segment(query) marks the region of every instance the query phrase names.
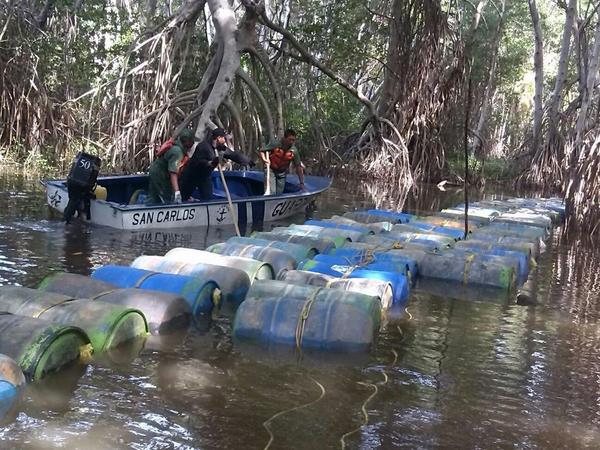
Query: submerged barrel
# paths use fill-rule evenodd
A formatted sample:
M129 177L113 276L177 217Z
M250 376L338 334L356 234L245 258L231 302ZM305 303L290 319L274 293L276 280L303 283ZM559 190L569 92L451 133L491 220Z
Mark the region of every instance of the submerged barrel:
M234 339L266 344L280 344L321 350L350 352L357 351L367 351L371 346L379 327L381 314L380 301L375 297L354 293L341 292L333 289L291 285L280 281L259 281L252 286L247 299L240 306L236 314L233 327ZM264 295L271 292L271 296Z
M464 221L455 220L447 217L433 215L431 216L420 216L415 219L421 222L427 223L438 226L454 228L464 230L465 225ZM471 232L477 229L481 225L481 221L468 220L468 231Z
M340 278L361 278L374 279L389 282L392 286L394 297L394 304L402 304L406 303L409 293L409 283L408 278L404 273L387 271L386 272L385 267L389 267L384 264L371 266L369 269L365 268L357 268L351 265L333 264L311 260L308 260L299 265L299 270L312 271Z
M214 308L220 305L220 288L214 280L203 280L197 277L170 274L150 271L127 266L105 265L95 270L92 274L92 278L112 283L122 288L129 288L133 287L170 293L180 296L185 299L190 307L193 318L198 319L203 315L210 314Z
M83 329L89 338L95 352L102 352L147 334L148 328L145 318L141 312L135 309L122 307L99 301L92 301L88 299L75 299L69 296L18 286L1 286L0 291L0 309L14 314L41 319L63 325L71 325L78 326Z
M255 232L250 236L253 238L265 239L271 241L285 242L297 244L316 249L318 253L327 253L332 248L342 246L346 239L342 238L320 238L308 236L302 236L283 233L267 232Z
M481 260L484 259L475 254L459 253L450 254L445 252L440 254L428 254L423 259L420 268L420 273L423 277L443 279L462 283L466 285L470 284L474 284L497 287L510 291L515 288L516 276L515 269L510 265L496 263Z
M400 223L392 218L388 218L378 214L370 214L366 211L353 211L351 212L347 212L343 214L343 218L365 224L390 224L388 225L383 225L387 228L394 223Z
M319 252L316 248L309 245L303 245L295 243L286 242L249 237L241 237L235 236L228 239L225 243L230 243L250 245L256 245L264 247L272 247L283 251L294 257L297 263L298 262L304 259L309 259L314 257Z
M0 313L0 353L12 358L18 363L26 378L31 381L39 380L49 373L55 371L76 360L83 354L88 355L91 351L88 345L91 341L80 327L60 325L39 319L5 313Z
M258 245L239 244L226 242L215 244L207 248L207 251L221 255L246 257L270 264L275 272L275 278L282 272L288 270L295 270L297 262L294 257L281 250L275 248L258 246Z
M167 252L164 256L168 259L176 260L192 264L203 263L226 267L230 267L240 269L247 273L251 284L254 280L269 279L275 279L275 273L273 267L267 263L248 258L233 256L222 256L206 251L188 248L178 247Z
M503 213L500 217L496 218L496 221L501 222L511 223L525 225L536 226L548 230L552 227L552 219L549 217L544 215L526 212L514 211L516 212Z
M201 279L210 279L215 280L221 289L223 306L227 310L231 310L236 308L243 301L250 286L250 280L246 272L242 270L230 267L225 267L212 264L196 263L188 263L159 256L145 255L137 258L131 263L131 267L152 271L159 272L192 276Z
M79 296L112 304L136 309L142 312L146 319L151 334L170 333L177 330L187 329L190 323L190 307L184 298L170 293L133 288L123 289L116 285L82 275L67 273L58 273L47 276L38 286L39 290L73 296Z
M335 215L330 218L326 219L322 219L322 221L327 222L335 223L344 225L357 226L361 226L366 228L373 233L378 234L378 233L390 231L392 226L391 222L381 220L377 221L369 222L365 223L355 220L354 220L349 217Z
M14 417L22 394L22 389L25 384L25 378L19 366L13 359L0 353L0 424Z
M487 208L469 207L468 212L469 220L479 220L483 222L488 222L498 217L502 212L495 209ZM452 208L444 209L437 214L447 217L451 217L458 220L464 220L464 207L462 208L454 207L456 208Z
M382 309L388 309L393 303L393 289L391 283L385 281L360 278L353 278L343 279L337 278L323 274L319 274L307 271L294 270L283 273L280 280L291 284L300 285L308 285L333 289L337 289L351 292L355 292L380 298Z
M471 239L475 241L483 241L493 243L509 244L517 247L525 251L528 249L536 260L541 252L542 241L538 238L532 238L532 239L521 237L516 233L507 233L500 230L491 230L486 231L484 227L472 235Z
M365 249L354 248L345 248L336 249L331 255L348 259L355 262L365 261L369 259L380 262L393 260L404 261L407 265L409 273L413 278L418 276L418 270L419 262L427 252L417 249L394 249L382 251L373 251Z
M413 226L410 224L401 224L395 225L389 235L389 236L402 242L411 242L418 239L418 242L427 241L435 242L439 246L453 246L456 240L455 238L435 232L430 232Z

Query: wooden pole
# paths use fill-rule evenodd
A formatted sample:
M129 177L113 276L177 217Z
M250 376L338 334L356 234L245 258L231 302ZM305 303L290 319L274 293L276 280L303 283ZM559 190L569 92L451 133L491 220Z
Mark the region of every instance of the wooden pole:
M229 189L227 184L219 160L218 168L220 175L220 177L226 193L228 204L229 209L232 216L235 229L237 236L241 236L238 223L237 214L233 207L233 205ZM216 157L219 157L217 149L215 147L214 151Z

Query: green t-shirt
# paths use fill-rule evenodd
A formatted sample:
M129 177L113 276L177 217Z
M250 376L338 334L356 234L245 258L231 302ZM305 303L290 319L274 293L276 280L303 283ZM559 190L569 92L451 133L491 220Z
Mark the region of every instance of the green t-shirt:
M269 152L273 150L278 147L283 149L281 139L277 139L273 141L271 141L264 149L260 150L264 152ZM285 151L291 151L294 155L292 160L295 166L300 166L301 162L299 151L295 145Z

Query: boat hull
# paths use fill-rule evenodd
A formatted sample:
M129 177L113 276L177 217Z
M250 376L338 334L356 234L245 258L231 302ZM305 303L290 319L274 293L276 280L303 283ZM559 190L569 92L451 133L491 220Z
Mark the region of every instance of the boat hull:
M127 230L173 229L180 228L233 225L234 219L226 199L216 199L208 201L186 202L179 204L149 205L131 205L102 200L90 200L90 222L98 225ZM331 181L323 177L306 177L307 191L292 192L276 196L256 195L232 200L234 211L240 224L268 222L287 218L305 210L313 202L317 195L329 187ZM65 180L52 180L45 182L48 206L62 214L69 201ZM107 177L98 179L98 184L109 183L117 178L123 179L128 177ZM253 178L263 175L259 173L253 172ZM140 176L132 176L131 179L139 180Z

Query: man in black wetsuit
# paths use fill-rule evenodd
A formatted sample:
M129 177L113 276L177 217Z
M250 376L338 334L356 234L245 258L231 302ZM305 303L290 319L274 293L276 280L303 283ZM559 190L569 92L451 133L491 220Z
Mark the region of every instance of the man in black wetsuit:
M188 152L190 159L180 175L179 185L183 201L190 200L195 189L198 188L199 193L197 197L202 200L207 200L211 199L213 194L212 173L215 168L219 164L220 158L229 159L238 164L251 167L255 165L248 157L241 153L232 150L226 147L226 132L221 128L217 128L212 131L207 139L197 145L193 152ZM217 157L215 150L219 153Z

